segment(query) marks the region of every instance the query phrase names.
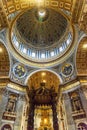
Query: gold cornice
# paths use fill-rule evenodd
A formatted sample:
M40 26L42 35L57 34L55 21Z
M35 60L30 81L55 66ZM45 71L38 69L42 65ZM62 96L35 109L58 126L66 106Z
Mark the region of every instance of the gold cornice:
M78 81L76 81L76 82L69 85L63 86L61 89L62 92L74 89L80 86L80 82Z
M60 85L60 90L61 92L73 90L81 86L86 85L87 87L87 76L76 76L78 77L74 80L70 82L63 85Z
M14 83L8 83L7 86L8 87L11 89L13 89L17 91L26 93L26 87L21 86Z
M87 76L78 76L78 80L80 81L81 85L87 85Z
M81 84L79 80L78 81L78 76L77 78L65 84L60 85L60 87L59 87L61 92L63 92L73 90L79 87L80 87Z
M9 78L3 77L5 78L0 78L0 88L5 88L10 87L8 88L13 89L20 92L24 92L25 94L26 90L26 87L24 86L19 85L15 83L11 82Z

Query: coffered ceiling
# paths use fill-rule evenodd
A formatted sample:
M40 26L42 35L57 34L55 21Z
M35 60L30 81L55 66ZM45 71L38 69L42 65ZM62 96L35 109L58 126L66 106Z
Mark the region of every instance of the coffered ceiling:
M87 0L60 0L62 1L58 0L30 0L32 1L28 0L0 0L0 20L1 18L0 23L0 28L6 27L8 25L11 13L13 15L17 14L15 13L18 12L28 8L32 8L32 7L37 5L38 6L48 6L54 8L58 8L60 10L64 11L70 15L72 21L74 22L83 21L84 12L85 14L87 11Z

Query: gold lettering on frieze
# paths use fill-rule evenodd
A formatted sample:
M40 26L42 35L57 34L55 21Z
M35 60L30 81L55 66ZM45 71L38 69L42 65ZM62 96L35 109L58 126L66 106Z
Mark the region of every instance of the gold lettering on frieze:
M71 89L80 85L80 82L78 81L69 85L64 86L63 88L62 86L62 91L65 91Z
M26 88L23 88L23 87L16 84L9 83L7 86L10 88L17 90L17 91L26 92Z

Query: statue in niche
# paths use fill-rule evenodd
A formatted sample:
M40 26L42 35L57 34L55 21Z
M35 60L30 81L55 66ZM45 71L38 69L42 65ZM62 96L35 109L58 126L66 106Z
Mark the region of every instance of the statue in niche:
M6 111L10 112L14 112L15 103L9 100L6 108Z
M6 107L6 111L11 112L15 112L15 109L17 97L14 95L13 94L9 95L9 97L8 102Z
M74 100L74 104L75 110L78 110L76 111L81 110L82 107L81 106L80 100L78 99L76 100Z
M73 111L80 111L82 109L82 105L80 99L80 98L77 92L73 92L71 95L71 99L72 107Z

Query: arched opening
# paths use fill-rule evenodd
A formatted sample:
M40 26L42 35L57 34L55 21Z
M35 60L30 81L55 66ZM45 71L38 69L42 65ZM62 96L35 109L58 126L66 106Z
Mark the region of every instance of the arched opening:
M58 94L60 81L58 77L53 73L49 71L40 71L38 72L37 72L31 75L28 80L27 85L28 83L28 89L27 91L29 99L29 111L28 122L28 126L27 130L29 129L30 130L36 129L39 130L50 130L48 129L53 130L57 130L59 129L58 122L57 110Z
M77 72L78 75L87 75L87 37L86 37L84 38L83 38L79 44L76 57L76 60Z
M53 86L56 91L58 91L58 87L60 83L60 78L59 80L58 76L51 72L50 71L42 70L43 71L39 71L35 73L30 76L28 82L27 83L29 87L30 90L32 86L33 87L36 89L39 88L41 83L44 82L47 89L48 88L49 89Z

